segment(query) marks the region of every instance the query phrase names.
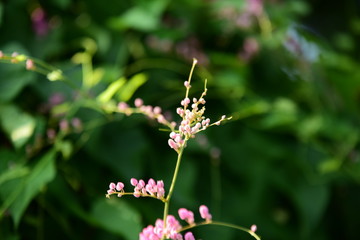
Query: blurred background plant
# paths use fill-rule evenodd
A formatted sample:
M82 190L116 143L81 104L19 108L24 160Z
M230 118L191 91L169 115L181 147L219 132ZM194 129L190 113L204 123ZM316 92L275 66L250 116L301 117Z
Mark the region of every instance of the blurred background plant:
M200 135L189 144L170 211L173 215L179 207L191 208L207 203L215 219L247 226L256 223L262 239L353 239L357 238L360 194L359 119L360 74L358 41L360 32L359 2L280 0L178 0L135 0L131 1L59 0L43 1L7 0L0 2L0 48L2 52L0 70L0 239L136 239L142 228L161 216L162 206L155 201L140 199L105 199L104 194L109 181L123 181L132 177L163 179L168 188L175 161L174 152L167 147L168 132L159 132L157 124L140 116L125 117L113 111L118 101L131 101L140 96L148 104L162 107L171 117L183 96L183 85L194 57L199 60L192 89L195 96L203 90L203 80L208 79L207 113L215 119L222 113L233 116L232 120L220 128L209 129L205 135ZM217 227L195 228L195 235L205 239L251 239L245 234ZM34 57L35 69L46 68L42 74L27 70L23 63L6 59L14 53Z

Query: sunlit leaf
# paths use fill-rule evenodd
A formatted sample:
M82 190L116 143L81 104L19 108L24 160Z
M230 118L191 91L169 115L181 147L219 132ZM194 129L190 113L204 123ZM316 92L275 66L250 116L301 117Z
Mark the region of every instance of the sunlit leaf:
M118 99L121 101L128 101L133 95L138 88L144 84L147 80L147 76L144 74L136 74L121 88L118 94Z
M120 78L109 85L97 98L98 101L102 103L105 103L109 101L120 89L125 83L126 82L125 78Z
M12 142L16 148L22 147L29 139L32 135L34 131L35 127L35 119L30 115L24 112L14 105L4 105L0 107L0 113L1 111L0 119L0 123L2 127L9 137Z

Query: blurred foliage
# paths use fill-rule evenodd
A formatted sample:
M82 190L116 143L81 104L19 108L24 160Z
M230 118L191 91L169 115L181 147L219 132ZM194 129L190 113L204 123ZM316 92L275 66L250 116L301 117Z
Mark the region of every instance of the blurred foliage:
M143 98L146 104L161 106L171 116L184 95L183 81L187 78L193 57L199 60L193 83L192 94L202 92L204 78L208 79L207 115L214 120L223 114L234 116L226 125L210 129L190 142L184 157L170 212L174 214L180 206L196 211L199 204L208 204L215 219L246 226L256 223L263 239L357 239L360 193L359 117L360 87L359 46L360 22L358 1L339 1L262 0L181 0L177 1L161 0L104 1L86 0L5 0L0 3L0 50L9 56L14 52L37 58L62 70L40 74L26 70L23 64L3 63L0 67L0 239L135 239L143 227L162 217L161 203L153 200L126 198L108 200L104 197L110 181L128 181L132 177L162 179L169 188L176 155L167 145L168 132L158 131L158 124L137 115L128 117L112 113L118 101L132 101L137 97ZM223 228L208 226L194 230L195 236L202 239L251 239L246 234Z

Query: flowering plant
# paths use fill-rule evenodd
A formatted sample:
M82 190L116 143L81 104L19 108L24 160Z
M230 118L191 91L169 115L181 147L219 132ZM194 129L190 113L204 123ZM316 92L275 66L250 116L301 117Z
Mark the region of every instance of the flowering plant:
M111 182L107 191L106 197L109 198L113 195L120 197L127 195L132 195L137 198L142 197L149 197L157 199L164 203L163 219L157 219L154 226L152 225L146 226L139 235L139 240L159 240L168 239L179 240L183 239L188 240L194 240L195 238L192 232L186 232L183 237L181 233L189 230L195 227L210 224L229 227L241 230L247 232L252 235L255 239L259 240L260 238L255 232L257 228L256 225L252 225L250 229L231 224L216 221L212 221L212 217L207 206L202 204L199 208L200 217L205 221L199 222L195 222L194 213L188 209L182 208L178 209L178 214L181 220L183 220L188 224L183 227L173 215L169 215L169 208L171 199L177 179L183 153L188 141L198 133L205 130L210 126L219 125L224 121L232 118L224 115L218 120L214 122L204 116L205 110L205 97L207 93L206 83L203 91L199 99L195 98L191 101L189 97L189 93L191 86L191 79L197 60L194 58L188 80L183 83L186 89L185 97L181 102L181 106L175 110L181 118L180 124L169 121L165 118L160 107L155 107L144 105L143 100L139 98L135 99L135 107L131 108L124 102L118 103L118 111L128 115L135 113L140 113L156 120L170 129L171 132L169 136L168 143L169 147L175 150L177 154L177 160L172 180L168 194L165 194L164 183L162 180L155 181L153 178L149 179L147 183L142 179L138 180L132 177L130 182L134 189L131 193L124 190L125 186L123 182Z

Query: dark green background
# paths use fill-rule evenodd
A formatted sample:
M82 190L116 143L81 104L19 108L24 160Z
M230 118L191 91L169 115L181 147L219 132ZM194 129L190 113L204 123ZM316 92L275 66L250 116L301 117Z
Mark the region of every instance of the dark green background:
M190 142L184 154L178 181L169 211L177 216L177 208L184 207L195 212L196 220L200 220L197 210L202 203L208 205L214 219L248 227L257 223L259 235L265 240L310 239L355 239L359 236L360 194L359 120L360 86L359 42L360 28L360 1L265 1L265 11L273 27L272 36L264 36L256 20L248 29L241 29L227 15L217 16L224 7L242 12L245 1L165 0L49 0L43 1L7 0L0 2L0 50L9 55L14 51L38 58L61 69L74 85L81 87L82 67L70 61L74 54L84 51L83 39L93 39L97 47L92 59L94 67L103 69L104 74L99 84L87 92L93 100L112 82L123 76L129 79L139 73L145 74L148 80L131 97L129 104L137 97L143 98L146 104L156 105L175 115L175 111L184 95L183 81L187 79L193 57L200 59L193 78L191 96L198 97L202 93L204 78L208 79L207 110L205 115L215 120L225 114L234 118L223 125L209 129ZM162 205L160 201L130 197L106 199L105 194L110 181L122 181L129 187L130 177L163 179L168 190L176 160L176 153L167 146L168 132L158 131L159 125L140 115L126 117L120 114L104 114L88 106L94 103L76 96L78 91L63 82L50 82L42 75L27 71L20 65L1 63L0 68L0 211L0 239L8 240L23 239L102 239L137 239L142 228L162 217ZM220 227L206 226L193 230L197 239L252 239L245 233ZM75 118L82 119L84 131L59 134L55 145L46 138L46 128L58 129L59 120ZM35 123L34 134L24 143L10 141L11 126L22 121ZM43 109L50 95L61 92L68 103L65 114L60 117ZM40 36L34 31L31 13L40 6L45 12L49 28L45 35ZM260 49L250 60L239 58L245 40L250 37L257 40ZM294 40L297 50L293 53L284 46ZM215 148L222 152L218 159L210 154Z

